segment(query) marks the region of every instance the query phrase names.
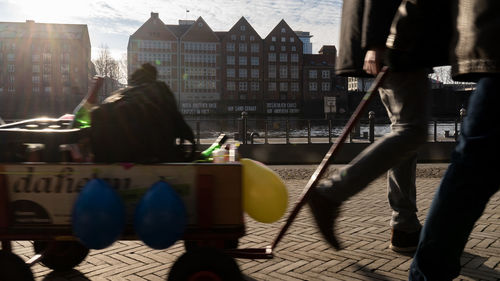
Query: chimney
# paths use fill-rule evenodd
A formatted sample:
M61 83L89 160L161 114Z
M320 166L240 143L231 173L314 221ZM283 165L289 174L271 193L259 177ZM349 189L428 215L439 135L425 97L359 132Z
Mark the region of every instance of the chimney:
M160 18L159 17L159 13L157 13L151 12L151 18L156 19Z

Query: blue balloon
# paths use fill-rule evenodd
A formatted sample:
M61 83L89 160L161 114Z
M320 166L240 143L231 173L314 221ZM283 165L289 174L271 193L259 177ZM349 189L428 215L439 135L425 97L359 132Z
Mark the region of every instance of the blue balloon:
M83 245L90 249L102 249L107 247L114 243L119 238L123 231L125 226L125 207L119 195L108 183L101 179L91 179L85 186L80 193L73 207L72 220L72 225L75 236L79 238Z
M151 248L158 249L164 249L169 247L182 237L187 224L187 214L185 206L182 200L168 182L160 181L151 186L151 187L142 198L136 207L134 221L134 227L137 234L142 241Z

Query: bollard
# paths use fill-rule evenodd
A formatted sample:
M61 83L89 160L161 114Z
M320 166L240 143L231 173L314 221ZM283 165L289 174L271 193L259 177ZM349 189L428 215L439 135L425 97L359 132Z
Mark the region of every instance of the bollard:
M242 139L242 143L245 144L247 144L247 119L248 113L244 111L241 113L242 127L242 132L240 138Z
M328 120L328 134L329 144L332 144L332 120L330 120L332 119Z
M311 141L311 123L309 119L307 123L308 125L308 132L307 130L308 136L308 144L309 144L313 143Z
M200 123L198 120L196 123L197 141L196 139L197 145L200 145Z
M434 142L437 142L437 121L438 120L434 119Z
M369 139L370 143L373 143L375 138L374 130L375 126L375 113L374 111L370 111L369 114Z
M266 144L270 143L268 141L268 124L266 120L265 123L265 144Z
M289 121L287 118L286 123L286 144L290 144L289 133Z

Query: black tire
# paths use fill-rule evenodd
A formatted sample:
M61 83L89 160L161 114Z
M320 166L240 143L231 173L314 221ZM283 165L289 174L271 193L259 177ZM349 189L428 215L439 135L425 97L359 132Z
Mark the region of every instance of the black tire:
M196 240L184 240L184 247L186 251L191 251L196 250L203 247L204 246L200 246L198 241ZM222 249L235 249L238 247L239 243L239 239L228 239L223 241ZM216 248L215 245L209 245Z
M241 272L236 262L232 257L228 256L213 248L200 248L196 250L186 252L176 261L171 269L167 281L193 281L202 280L225 281L238 281L243 280Z
M30 268L20 257L10 252L4 250L0 250L0 281L34 281L34 278Z
M41 262L46 266L56 271L65 271L70 270L79 264L85 259L89 252L89 249L77 241L34 241L34 249L37 254L43 253L43 257L41 258Z

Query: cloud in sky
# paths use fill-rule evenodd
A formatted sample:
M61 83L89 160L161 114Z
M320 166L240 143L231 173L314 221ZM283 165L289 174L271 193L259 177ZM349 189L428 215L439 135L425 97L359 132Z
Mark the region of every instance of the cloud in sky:
M150 16L150 12L158 12L162 21L167 24L177 24L179 19L195 19L201 16L214 31L227 31L244 15L262 38L266 37L278 23L283 18L292 29L311 32L313 45L313 52L317 52L323 45L338 44L342 0L213 0L186 0L182 1L164 0L137 1L125 0L101 0L79 1L57 0L0 0L0 21L23 22L28 19L40 22L88 24L93 56L97 53L97 49L104 45L108 46L114 57L119 59L126 50L129 36L139 28Z

